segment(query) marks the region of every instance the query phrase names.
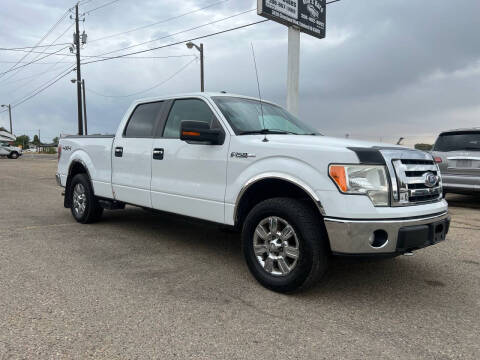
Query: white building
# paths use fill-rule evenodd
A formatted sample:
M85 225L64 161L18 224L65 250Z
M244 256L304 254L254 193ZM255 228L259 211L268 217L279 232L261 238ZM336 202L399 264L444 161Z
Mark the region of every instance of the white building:
M0 141L6 141L11 142L15 141L16 137L12 134L6 131L4 131L0 130Z

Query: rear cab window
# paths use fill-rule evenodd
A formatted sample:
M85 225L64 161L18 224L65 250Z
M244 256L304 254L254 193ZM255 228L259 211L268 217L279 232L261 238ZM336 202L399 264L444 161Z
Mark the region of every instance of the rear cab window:
M165 102L162 101L140 104L139 104L132 113L123 133L123 137L128 138L152 138L154 134L156 126L161 116L164 109Z
M443 133L439 136L434 146L434 151L442 152L459 151L480 151L480 131L460 131L456 132Z

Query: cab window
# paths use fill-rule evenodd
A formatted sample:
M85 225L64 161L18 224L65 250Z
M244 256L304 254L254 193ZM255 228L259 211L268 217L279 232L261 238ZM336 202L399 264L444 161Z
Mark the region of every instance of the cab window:
M141 104L136 107L132 114L124 131L124 137L129 138L149 138L153 137L155 126L163 108L164 102L156 102Z
M175 100L168 116L163 133L163 137L177 139L180 137L180 126L182 121L187 120L203 121L208 123L211 128L221 128L216 118L207 104L203 101L199 99L181 99L179 100Z

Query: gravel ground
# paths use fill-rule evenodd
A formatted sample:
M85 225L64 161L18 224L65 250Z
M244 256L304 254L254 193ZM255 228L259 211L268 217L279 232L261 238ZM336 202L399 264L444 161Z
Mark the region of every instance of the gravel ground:
M461 196L448 196L453 221L447 241L417 252L411 257L366 262L334 259L328 276L312 290L294 295L280 295L262 288L249 274L240 252L239 235L222 232L216 227L173 216L152 214L130 206L124 211L106 211L102 222L90 225L78 225L63 206L63 199L54 179L56 156L27 156L17 160L0 159L0 359L86 358L107 359L124 358L197 359L315 359L319 358L446 359L453 358L478 359L480 352L480 198Z

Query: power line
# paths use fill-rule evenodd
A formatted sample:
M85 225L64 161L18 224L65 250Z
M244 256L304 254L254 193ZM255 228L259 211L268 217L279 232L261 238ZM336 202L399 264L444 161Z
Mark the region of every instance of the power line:
M251 9L217 20L213 21L200 25L187 29L179 31L175 33L169 34L161 37L136 44L126 47L100 54L99 56L107 55L113 53L129 49L143 45L160 40L171 37L187 32L195 30L217 23L236 17L240 16L249 12L255 11L255 9Z
M25 50L39 48L55 46L69 45L71 43L60 43L58 44L40 45L36 46L26 47L22 47L6 48L0 47L0 50L10 51L21 50Z
M119 1L121 0L113 0L111 1L106 3L95 8L85 11L86 12L82 15L88 15L93 12L100 9L110 5Z
M45 49L48 50L49 47L55 45L55 42L59 40L73 25L73 23L68 26L67 27L53 42L46 46L49 46ZM34 63L39 60L40 55L36 55L33 59L29 64L22 65L18 67L15 68L15 70L29 65ZM20 70L16 70L11 76L3 80L7 80L11 79L17 75L15 74L18 74ZM65 58L64 56L62 59ZM68 42L67 45L69 45Z
M195 56L193 55L172 55L170 56L159 56L137 57L127 57L129 58L136 59L134 58L141 59L154 59L163 58L178 57ZM61 56L75 57L75 55L73 54L53 53L51 52L38 52L32 51L32 53ZM111 57L98 56L96 55L81 55L82 58L103 58L107 59ZM46 62L38 63L40 62L33 62L36 64L46 64ZM20 51L24 52L26 50L9 50L12 51ZM13 61L9 63L14 63ZM3 62L1 61L0 61L1 64ZM1 47L0 50L2 50ZM25 63L27 62L22 62Z
M95 42L106 39L133 32L164 23L181 18L182 17L207 9L225 2L230 1L228 0L223 0L218 2L217 2L200 8L195 10L190 11L179 15L158 21L153 23L138 27L125 31L109 35L99 38L92 40L90 40L90 43Z
M46 55L37 59L26 63L19 66L15 68L11 68L8 70L1 73L0 72L0 77L12 71L25 67L43 59L66 49L68 47L65 47L51 54Z
M87 88L86 90L95 94L103 97L114 98L122 98L134 96L142 94L150 91L164 84L172 79L187 68L187 67L197 59L197 57L196 56L193 60L187 63L178 70L176 72L166 79L158 83L153 86L141 91L133 93L126 95L108 95L102 94L98 92Z
M70 9L67 9L64 13L57 21L54 25L52 25L45 35L35 44L35 46L40 45L56 27L65 19ZM12 69L16 67L17 63L8 69L7 71L0 74L0 78L2 77ZM30 51L21 58L20 57L19 61L23 61L30 53L33 49L30 50Z
M88 62L82 63L83 65L115 59L117 59L129 56L152 51L180 44L184 44L184 43L214 36L225 33L244 28L269 21L270 20L266 19L246 24L232 28L201 36L164 45L152 48L124 54L119 55L105 58L106 59L101 59L93 60Z
M60 80L71 73L75 66L71 66L56 77L53 81L51 80L45 84L39 87L31 94L19 100L19 101L12 104L12 108L18 107L20 105L31 99L47 89L52 86Z
M41 76L47 73L48 73L58 70L57 69L53 69L48 69L40 73L36 73L29 76L24 77L19 79L15 79L11 81L6 82L1 85L5 86L14 83L21 82L24 80L33 79ZM72 62L63 61L59 61L58 64L62 63L63 64L72 64ZM52 64L57 65L57 63L56 63L52 62L47 64ZM41 64L45 64L47 63L43 63ZM21 87L23 86L22 84Z

